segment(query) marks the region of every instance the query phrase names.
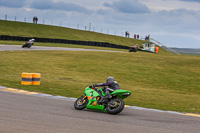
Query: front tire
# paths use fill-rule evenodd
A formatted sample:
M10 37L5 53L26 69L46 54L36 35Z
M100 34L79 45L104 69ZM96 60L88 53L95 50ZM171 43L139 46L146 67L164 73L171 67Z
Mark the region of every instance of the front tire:
M123 100L121 99L116 98L111 100L113 101L107 105L109 106L106 107L106 111L110 114L117 114L121 112L124 108L125 104Z
M74 106L74 108L78 110L84 110L82 109L86 108L87 104L88 104L88 100L87 97L83 96L79 98L75 101Z

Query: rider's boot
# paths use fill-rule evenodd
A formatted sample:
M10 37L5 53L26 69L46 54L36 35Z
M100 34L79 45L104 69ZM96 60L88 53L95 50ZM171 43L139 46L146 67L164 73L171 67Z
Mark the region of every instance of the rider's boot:
M109 91L105 91L107 92L105 94L107 95L103 98L108 99L112 98L112 96L111 96Z
M99 102L100 103L106 102L104 101L107 99L109 99L113 97L111 96L109 91L106 91L105 95L106 93L106 96L101 96L101 98Z

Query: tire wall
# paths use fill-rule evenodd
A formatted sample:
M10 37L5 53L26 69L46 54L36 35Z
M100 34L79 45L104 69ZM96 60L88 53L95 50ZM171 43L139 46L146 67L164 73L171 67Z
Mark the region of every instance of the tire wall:
M56 43L72 44L79 45L93 46L102 47L107 47L121 49L130 49L130 47L126 46L119 45L115 44L112 44L107 42L103 42L87 41L72 40L60 39L45 38L31 37L26 37L14 36L4 35L0 35L0 40L4 40L19 41L27 41L32 38L36 39L35 40L35 42L41 42Z

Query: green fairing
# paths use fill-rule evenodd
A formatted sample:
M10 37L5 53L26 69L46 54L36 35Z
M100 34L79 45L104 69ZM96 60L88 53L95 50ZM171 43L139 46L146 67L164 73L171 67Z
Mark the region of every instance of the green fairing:
M96 106L93 105L93 102L97 102L97 99L95 99L99 96L100 96L96 91L89 87L88 86L85 90L85 94L86 96L90 96L93 98L89 99L87 106L85 107L88 109L90 109L101 110L105 112L106 112L105 108L106 107L102 105L98 105L98 102ZM115 90L115 91L111 93L111 95L115 95L122 99L125 99L127 97L129 96L121 96L125 93L130 93L131 95L131 92L126 90ZM102 90L102 88L98 89L101 90L103 96L105 96L105 94Z
M92 109L105 111L105 106L101 105L98 105L98 103L95 107L93 104L93 102L97 102L97 101L96 97L100 96L97 92L89 87L88 86L85 90L85 95L87 96L91 96L92 93L92 97L91 100L90 98L86 107L88 109ZM105 93L103 93L101 94L105 96Z
M90 93L92 92L94 97L100 96L97 92L89 87L88 86L85 90L85 95L87 96L91 96ZM105 96L105 93L101 90L103 89L98 89L102 91L102 95Z
M125 93L130 93L131 95L131 92L127 90L115 90L115 91L111 93L111 95L115 95L114 94L118 96L119 98L124 99L129 96L121 96Z

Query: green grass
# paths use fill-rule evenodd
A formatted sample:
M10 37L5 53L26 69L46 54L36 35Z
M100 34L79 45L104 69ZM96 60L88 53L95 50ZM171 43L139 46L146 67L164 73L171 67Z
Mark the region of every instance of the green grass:
M20 22L19 22L0 20L0 35L8 35L15 36L32 37L49 38L62 39L75 40L88 41L107 42L119 45L130 46L137 44L142 48L142 44L147 41L130 38L128 38L117 36L104 34L93 32L86 31L73 29L55 26L37 24ZM66 44L44 43L40 43L36 42L35 45L38 46L49 46L64 47L85 48L106 49L111 49L111 48L96 47L86 46L72 45ZM8 44L21 45L25 42L11 41L2 41L1 39L0 44ZM162 48L158 50L162 53L168 53L167 51ZM119 49L118 48L117 51L119 51ZM113 49L114 50L115 50L117 49Z
M114 76L119 83L121 88L132 91L132 95L125 100L126 104L151 108L184 112L200 113L200 72L199 68L200 64L200 56L193 56L181 55L179 56L171 54L156 54L140 52L134 53L128 53L90 52L60 51L5 51L1 52L0 67L0 84L5 86L40 92L56 95L71 97L78 97L82 95L86 86L96 83L104 82L108 76ZM27 86L21 85L21 72L34 72L42 74L40 86Z
M116 44L120 45L131 46L136 44L143 45L141 44L145 41L135 39L122 37L118 36L104 34L93 32L86 31L73 29L54 26L45 25L28 23L0 20L0 35L10 35L15 36L32 37L51 38L62 39L77 40L86 41L90 41L107 42Z

